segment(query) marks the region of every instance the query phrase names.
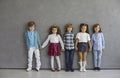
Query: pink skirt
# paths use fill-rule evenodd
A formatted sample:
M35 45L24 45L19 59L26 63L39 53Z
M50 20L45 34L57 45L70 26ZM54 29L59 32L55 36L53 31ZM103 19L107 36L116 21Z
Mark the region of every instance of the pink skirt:
M58 43L50 43L48 53L49 56L60 56L61 55L60 52L60 44Z

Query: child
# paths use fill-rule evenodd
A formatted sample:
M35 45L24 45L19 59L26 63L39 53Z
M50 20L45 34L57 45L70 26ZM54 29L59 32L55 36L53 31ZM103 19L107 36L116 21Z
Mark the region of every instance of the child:
M88 48L88 43L89 45L89 51L91 51L91 46L90 39L90 35L88 34L89 32L88 25L84 23L80 24L80 31L81 32L77 33L76 38L75 49L78 50L80 59L79 63L80 65L80 71L84 71L85 73L86 69L86 59Z
M57 70L58 71L62 70L61 69L60 57L59 59L59 57L61 53L60 52L60 47L59 42L61 45L63 51L64 49L64 45L61 37L61 33L59 27L55 25L52 25L49 30L49 34L48 37L41 47L41 49L45 47L45 45L46 47L49 42L50 42L48 53L48 54L51 58L51 71L55 72L54 63L54 56L56 58L58 67Z
M100 70L101 60L102 55L102 51L105 47L104 35L103 34L101 30L101 28L100 24L95 24L93 27L93 32L91 41L93 48L94 62L94 70Z
M74 72L73 68L73 64L74 50L74 40L73 27L71 23L67 23L69 24L66 24L64 38L65 52L66 68L66 72L68 72L70 69L73 73Z
M39 34L35 28L36 26L34 21L32 21L28 23L28 29L25 33L26 41L28 49L28 66L27 71L31 71L32 69L32 62L33 52L35 54L36 60L36 70L39 71L41 65L40 58L40 53L39 49L40 43L40 39Z

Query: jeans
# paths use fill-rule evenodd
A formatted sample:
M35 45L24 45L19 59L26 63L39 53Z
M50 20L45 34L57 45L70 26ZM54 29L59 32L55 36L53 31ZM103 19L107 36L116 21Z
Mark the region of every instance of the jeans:
M30 48L28 52L28 67L31 68L32 68L32 64L33 56L33 52L35 54L36 62L36 68L38 68L39 69L41 65L40 57L40 53L39 49L34 48Z
M94 67L100 67L101 65L101 60L102 54L102 50L93 50L94 60Z
M66 65L66 69L72 69L73 63L74 51L74 49L68 50L66 48L65 53L65 57Z

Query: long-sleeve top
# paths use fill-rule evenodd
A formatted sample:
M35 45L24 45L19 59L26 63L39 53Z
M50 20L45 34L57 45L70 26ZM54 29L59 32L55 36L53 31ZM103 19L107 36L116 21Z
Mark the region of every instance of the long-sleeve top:
M105 42L103 33L93 33L92 36L91 41L93 48L93 50L101 50L105 48Z
M25 32L25 36L27 47L30 48L32 47L39 48L40 44L41 46L40 42L40 38L39 33L35 30L31 32L28 30Z
M72 50L70 49L74 49L74 34L72 33L65 33L64 36L64 41L65 49Z
M48 46L46 45L50 42L51 43L60 43L63 50L64 48L64 46L61 36L56 34L51 34L49 35L48 36L48 37L41 47L44 48L46 46Z

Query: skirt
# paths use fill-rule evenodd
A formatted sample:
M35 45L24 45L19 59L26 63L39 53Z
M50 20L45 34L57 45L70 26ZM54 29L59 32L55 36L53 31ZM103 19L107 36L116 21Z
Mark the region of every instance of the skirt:
M80 42L79 44L78 42L78 52L87 52L88 50L88 43L84 42Z
M58 43L50 43L48 51L48 55L51 56L60 56L61 55L60 52L60 44Z

